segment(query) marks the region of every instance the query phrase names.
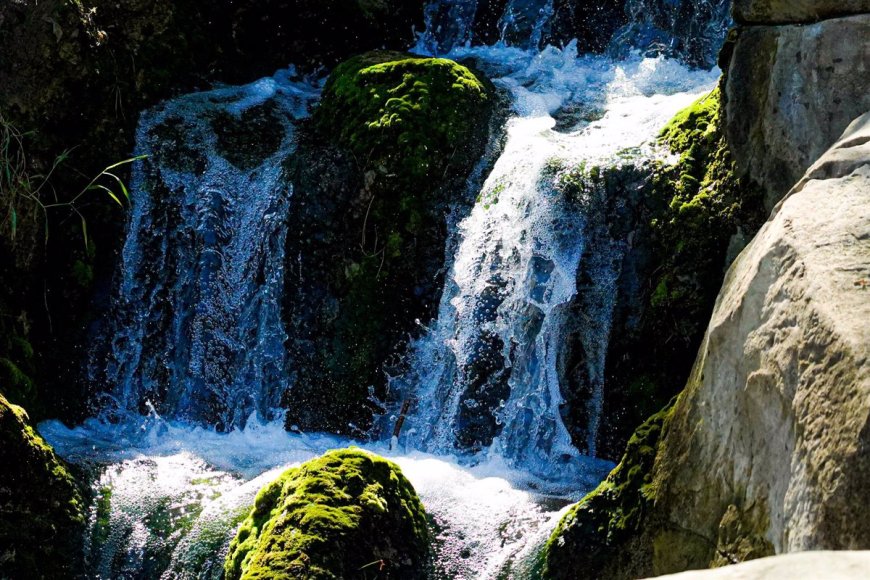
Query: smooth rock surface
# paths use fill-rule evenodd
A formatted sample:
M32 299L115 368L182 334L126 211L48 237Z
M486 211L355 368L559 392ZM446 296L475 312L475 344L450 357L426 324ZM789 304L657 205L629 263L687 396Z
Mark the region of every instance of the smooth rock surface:
M739 23L771 24L792 23L810 23L829 18L870 12L870 0L733 0L733 13L735 20Z
M834 142L853 119L870 108L870 14L829 20L806 26L754 26L741 28L727 72L726 95L727 136L740 171L764 186L767 192L766 205L771 209L815 160Z
M813 168L812 178L795 187L729 272L692 376L676 407L656 463L655 476L663 533L695 539L695 554L681 562L679 551L658 550L658 546L682 546L681 541L656 543L654 566L657 573L703 567L706 552L717 565L739 561L740 544L769 541L776 553L870 548L870 509L865 497L870 474L870 308L870 153L867 149L870 115L864 115L852 124L842 139Z
M733 566L711 570L686 572L678 574L659 577L661 579L684 580L766 580L778 579L799 580L857 580L867 578L870 567L870 552L809 552L766 558Z

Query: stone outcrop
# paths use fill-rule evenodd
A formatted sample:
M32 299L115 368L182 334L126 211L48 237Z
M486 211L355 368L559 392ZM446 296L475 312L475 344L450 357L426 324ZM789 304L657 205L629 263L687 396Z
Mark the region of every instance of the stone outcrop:
M781 2L798 12L755 9L758 25L738 27L736 41L729 49L732 55L726 70L727 136L740 171L765 187L767 208L772 208L805 171L839 136L851 120L870 108L870 18L870 13L832 19L808 25L777 25L780 21L798 17L800 10L812 9L828 16L825 2ZM757 7L777 3L737 2L736 14L749 13L743 5ZM850 6L861 9L867 2L852 2Z
M796 23L810 23L829 18L865 13L870 13L870 1L866 0L733 0L733 14L736 21L741 24Z
M660 577L663 580L762 580L773 578L780 578L792 580L817 580L821 578L828 580L858 580L866 578L868 569L870 569L870 552L822 552L802 553L766 558L716 570L694 571Z
M729 272L689 385L676 409L655 466L659 506L680 536L702 538L711 549L711 559L724 550L716 541L722 519L733 504L750 522L742 535L758 535L769 541L777 553L817 549L857 549L870 546L870 521L863 512L863 490L870 472L870 329L865 322L870 318L870 158L870 114L852 124L842 140L813 167L807 180L796 186ZM661 558L655 571L674 568ZM707 564L698 560L687 562L692 567Z
M611 486L600 509L613 515L590 520L581 508L570 511L550 546L579 542L569 534L592 527L610 556L595 577L606 578L665 573L726 565L767 555L809 550L852 550L870 547L870 519L866 513L865 488L870 472L870 326L870 158L870 113L853 122L843 136L810 170L777 207L775 213L729 271L689 383L661 424L654 465L639 486ZM629 535L617 526L627 506L640 506L640 516ZM624 474L649 465L645 455L627 454L620 468ZM551 549L548 563L563 566L555 555Z

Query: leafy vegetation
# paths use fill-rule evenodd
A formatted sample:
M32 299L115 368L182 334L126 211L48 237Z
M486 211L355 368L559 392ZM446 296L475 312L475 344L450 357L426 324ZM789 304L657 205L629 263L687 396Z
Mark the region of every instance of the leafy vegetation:
M46 212L51 209L65 209L73 213L80 219L84 245L88 247L87 222L78 205L84 196L92 192L102 192L120 206L124 207L123 199L129 204L129 193L123 180L113 171L145 157L137 156L109 165L89 181L78 193L64 200L53 187L51 179L57 168L67 160L71 151L67 150L57 156L48 171L41 173L34 169L29 163L24 144L27 134L20 131L0 114L0 202L5 214L0 225L0 234L15 243L20 229L27 222L26 227L33 230L39 220L43 222L46 239L49 234Z

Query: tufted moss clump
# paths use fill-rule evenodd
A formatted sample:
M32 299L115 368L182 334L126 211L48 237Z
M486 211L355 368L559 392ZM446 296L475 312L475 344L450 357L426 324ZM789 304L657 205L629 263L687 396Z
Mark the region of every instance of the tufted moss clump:
M589 578L598 577L602 569L611 565L615 553L639 531L656 498L653 469L661 440L673 413L674 402L647 420L631 437L621 462L599 486L571 509L562 519L548 541L542 556L544 578L553 579L577 578L577 570L586 570Z
M351 578L425 578L428 561L428 532L426 515L414 489L394 463L358 449L330 451L323 456L288 470L258 493L253 509L232 542L225 563L225 575L228 580L282 578L328 579Z
M74 577L79 569L85 518L82 496L75 480L64 462L56 456L53 450L34 430L25 411L0 395L0 469L0 578L51 578Z
M475 149L468 144L476 133L475 125L487 112L493 100L489 83L464 66L448 59L420 57L403 53L379 51L365 54L348 60L335 69L325 88L321 105L315 113L315 123L320 131L332 137L339 144L351 149L360 163L399 176L407 183L440 176L451 163L461 167Z

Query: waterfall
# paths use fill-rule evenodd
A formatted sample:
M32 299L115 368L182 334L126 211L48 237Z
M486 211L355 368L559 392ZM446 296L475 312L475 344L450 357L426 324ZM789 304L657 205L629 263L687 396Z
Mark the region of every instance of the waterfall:
M627 0L625 10L630 21L613 35L609 51L618 58L623 57L631 50L639 50L648 56L663 55L680 58L691 65L709 69L716 65L719 50L732 23L730 12L732 3L728 0Z
M478 0L434 0L426 5L424 16L426 28L419 41L417 51L428 54L438 54L448 52L455 47L459 47L471 42L472 38L474 21L477 11Z
M131 213L114 307L107 359L98 356L91 366L91 375L108 383L120 411L145 411L151 404L163 414L229 428L242 425L253 411L269 418L286 383L284 329L279 308L283 284L284 246L292 187L283 178L283 162L294 149L294 121L308 115L308 105L318 97L316 88L293 80L292 69L249 85L191 94L162 104L142 114L137 134L137 154L149 156L135 167L131 184Z
M540 47L554 12L554 0L509 0L506 6L499 25L501 36L501 41L508 45L531 49L536 49Z
M525 569L569 503L594 488L614 466L594 457L604 387L605 362L622 259L631 248L630 236L611 228L612 210L630 196L593 178L603 168L641 167L651 159L662 162L654 137L667 120L716 83L719 71L693 70L668 56L680 50L633 53L620 47L643 46L645 26L622 29L609 55L577 55L576 44L541 48L560 0L433 0L426 8L427 27L416 50L474 61L511 101L504 145L483 185L474 208L452 227L445 260L445 285L436 319L424 322L389 378L390 393L374 439L364 446L399 462L433 519L434 578L530 578ZM284 175L285 161L295 152L296 126L319 96L318 84L301 81L290 69L252 84L181 96L143 113L137 132L137 153L149 156L133 170L129 224L107 343L90 361L91 378L110 387L111 412L73 429L58 422L43 423L39 429L65 459L95 467L87 548L89 578L221 578L225 549L258 489L287 467L354 442L324 434L287 432L275 409L293 371L285 350L287 334L281 315L288 213L292 211L293 188ZM630 0L631 20L674 31L681 26L677 0ZM573 362L575 404L585 405L583 432L569 431L563 419L568 337L583 354ZM476 24L485 12L500 39L491 46L474 46ZM709 22L707 51L719 43L720 13L712 9ZM404 427L389 444L407 402ZM698 11L720 7L719 1L707 0Z
M445 54L455 49L487 42L486 35L480 33L487 25L488 12L496 11L497 41L503 45L533 50L542 48L545 43L566 45L580 33L597 29L616 30L609 44L608 53L617 58L624 58L634 50L648 56L663 55L678 58L692 65L707 69L715 67L717 55L731 24L730 0L626 0L621 18L613 16L614 11L588 8L582 17L583 22L562 24L555 35L550 33L555 14L561 10L574 11L571 0L433 0L425 8L425 29L415 51L427 54Z
M510 93L514 111L508 123L505 148L488 177L471 213L454 232L455 253L448 261L451 266L436 321L410 347L404 367L389 382L394 403L381 425L385 434L391 433L400 412L397 402L413 401L400 444L433 453L499 457L511 466L543 477L572 479L582 475L587 455L594 455L597 424L600 418L605 358L620 260L628 242L608 236L606 221L607 195L621 195L589 186L578 199L566 196L557 185L567 169L643 162L655 156L654 135L669 118L715 82L716 73L694 72L673 60L636 58L615 62L606 57L576 58L573 45L561 50L550 47L539 53L503 46L456 49L451 57L473 57L479 67L501 73L495 82ZM578 326L576 318L581 317L581 339L586 355L583 381L589 391L588 430L582 441L573 441L561 418L563 373L559 363L569 326ZM581 267L586 283L582 289L576 284Z

